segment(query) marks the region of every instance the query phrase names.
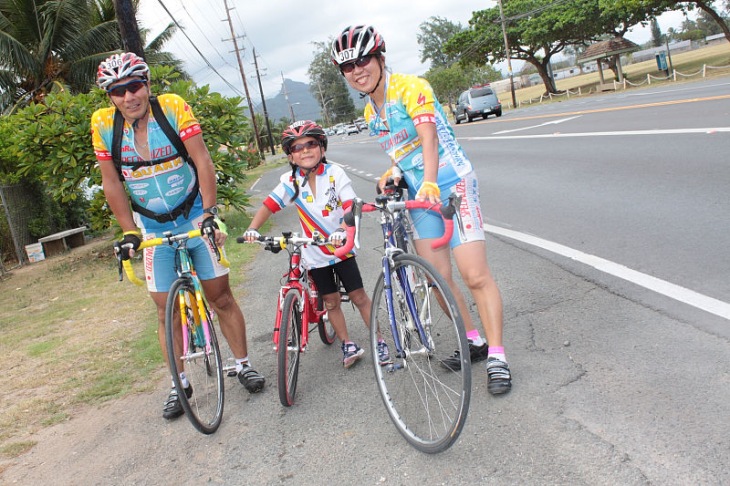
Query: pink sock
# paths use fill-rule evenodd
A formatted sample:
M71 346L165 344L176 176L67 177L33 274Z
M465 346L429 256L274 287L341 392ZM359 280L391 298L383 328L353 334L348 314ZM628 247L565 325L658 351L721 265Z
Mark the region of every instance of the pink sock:
M468 331L467 334L467 339L469 339L473 341L479 338L480 337L479 332L478 330L474 329L475 330Z
M495 347L490 346L488 352L488 356L491 357L495 357L499 359L504 360L506 359L505 355L504 348L503 346L498 346L500 347L494 346Z

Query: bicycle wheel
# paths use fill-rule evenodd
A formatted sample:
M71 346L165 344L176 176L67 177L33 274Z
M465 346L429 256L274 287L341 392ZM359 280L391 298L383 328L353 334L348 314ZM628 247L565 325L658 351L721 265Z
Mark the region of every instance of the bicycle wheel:
M203 298L203 309L198 308L192 281L186 277L174 281L169 293L166 305L166 337L168 361L181 404L188 418L195 428L204 434L213 434L221 424L224 402L224 389L222 361L214 325L214 318ZM188 398L186 393L180 392L184 389L180 375L183 370L193 393ZM180 312L184 313L187 324L184 329L187 339L183 338L179 319L175 319ZM207 315L209 340L206 341L203 315ZM183 350L183 343L187 340L187 347ZM182 369L178 363L178 358L182 363Z
M278 369L277 373L279 397L283 406L291 406L294 402L296 392L301 345L302 313L300 307L301 296L297 290L290 290L284 297L278 341Z
M328 319L327 312L319 318L318 327L319 335L323 343L327 345L331 345L335 341L336 335L335 331ZM317 309L320 311L324 310L324 302L320 294L317 300ZM340 289L341 296L344 290L340 282L339 276L335 273L335 280L337 288Z
M443 279L429 263L414 254L401 254L394 258L392 285L396 333L402 345L402 353L398 351L390 323L383 274L379 279L373 294L370 329L372 356L377 356L377 333L379 328L389 350L392 363L381 367L374 359L376 381L388 414L398 430L411 445L422 452L435 453L445 450L457 440L466 420L471 394L471 367L463 321L452 293ZM463 356L461 369L453 370L442 365L443 360L452 356L456 349ZM410 295L417 318L406 301ZM401 278L409 283L410 290L405 291ZM419 333L417 320L423 333Z

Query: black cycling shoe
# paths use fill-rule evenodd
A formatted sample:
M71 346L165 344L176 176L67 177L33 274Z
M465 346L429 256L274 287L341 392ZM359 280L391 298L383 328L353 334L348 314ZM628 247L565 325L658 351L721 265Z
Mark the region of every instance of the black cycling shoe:
M250 366L245 364L242 369L238 374L238 378L241 384L251 393L257 393L264 389L265 382L265 378Z
M163 418L170 420L178 417L184 414L184 411L180 402L177 390L173 387L167 399L164 404L163 411ZM193 391L192 386L188 386L185 390L185 394L187 398L191 398Z
M511 390L511 374L507 363L499 359L493 357L488 359L486 367L488 376L488 383L487 387L490 394L494 395L506 393Z
M469 342L470 360L472 364L487 359L488 355L488 345L486 342L480 346L475 346L470 339ZM461 370L461 359L459 350L456 350L452 356L441 361L442 366L451 370Z

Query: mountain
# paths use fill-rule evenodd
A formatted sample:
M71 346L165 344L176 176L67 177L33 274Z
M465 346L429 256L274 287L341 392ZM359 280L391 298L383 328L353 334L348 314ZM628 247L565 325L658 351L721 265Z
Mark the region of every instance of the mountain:
M283 118L287 120L291 120L293 111L294 119L305 119L320 120L323 118L320 105L311 93L309 84L288 79L285 78L280 92L272 98L267 98L265 102L270 121L278 121ZM358 92L350 88L350 94L357 109L360 113L364 107L365 103L359 96ZM258 113L263 113L263 106L259 104L254 106L254 110Z

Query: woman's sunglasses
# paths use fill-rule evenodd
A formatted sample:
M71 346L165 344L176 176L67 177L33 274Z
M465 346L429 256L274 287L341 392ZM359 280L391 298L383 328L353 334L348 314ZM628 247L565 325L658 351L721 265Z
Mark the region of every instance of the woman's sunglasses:
M290 153L298 153L306 149L313 149L316 147L320 146L319 141L311 140L306 142L292 145L290 148Z
M373 56L371 55L366 55L361 57L354 61L348 62L340 65L340 69L343 74L349 74L354 70L356 66L361 68L367 66L370 62Z
M109 94L114 97L124 97L127 91L133 94L137 92L146 85L146 80L136 80L120 85L115 86L105 91Z

